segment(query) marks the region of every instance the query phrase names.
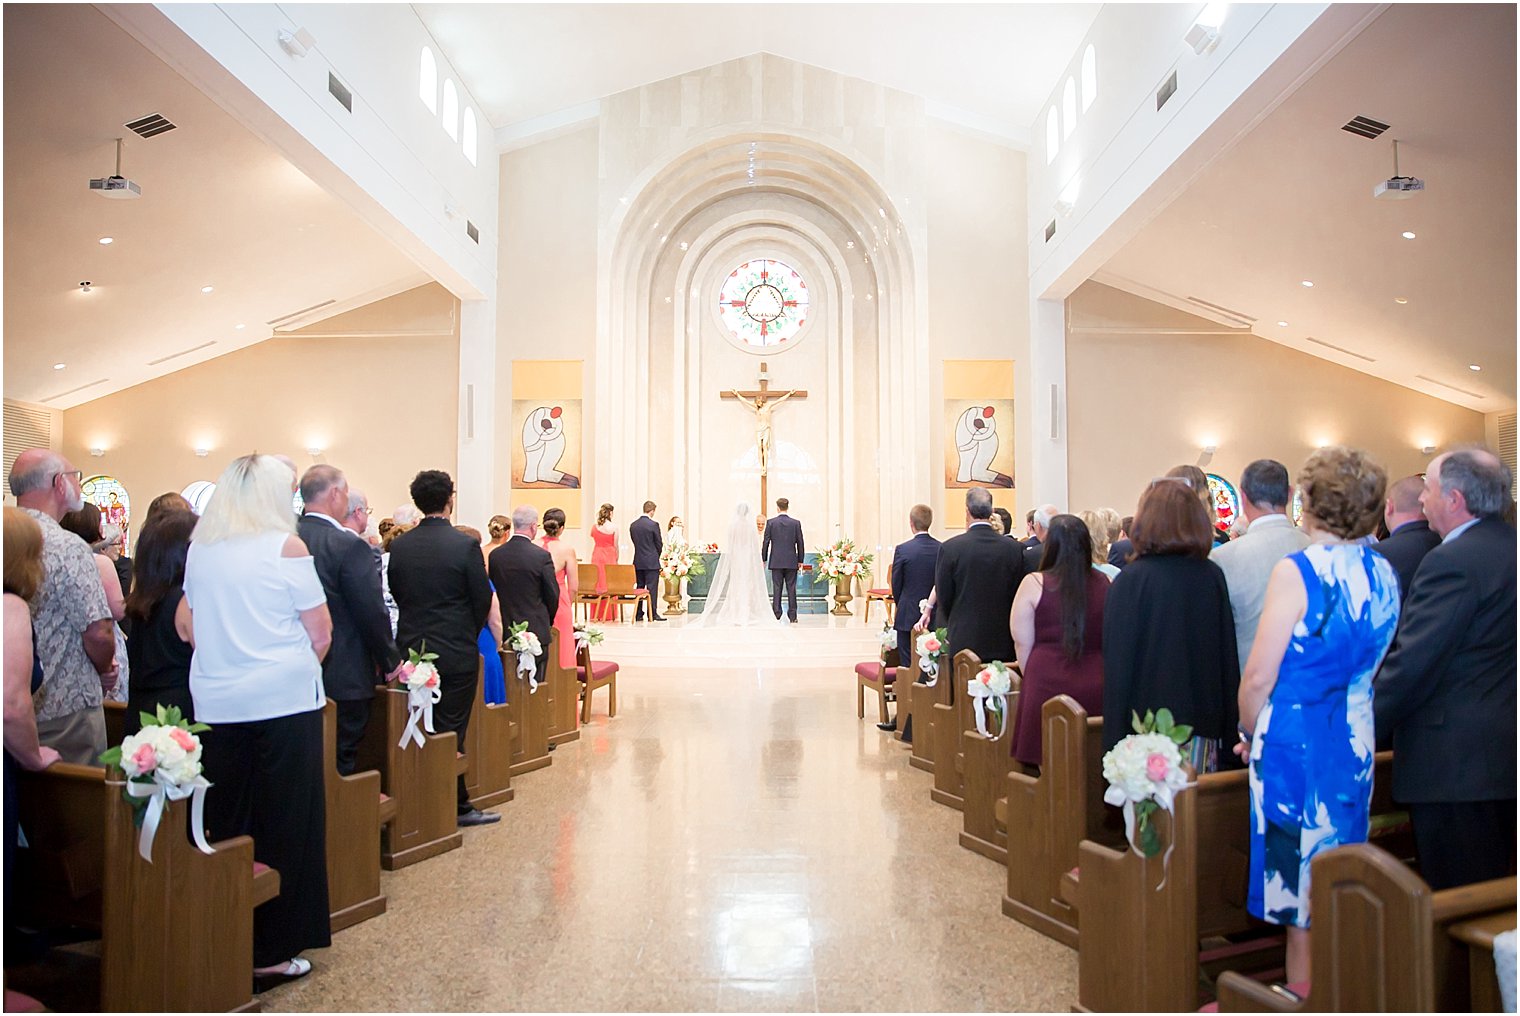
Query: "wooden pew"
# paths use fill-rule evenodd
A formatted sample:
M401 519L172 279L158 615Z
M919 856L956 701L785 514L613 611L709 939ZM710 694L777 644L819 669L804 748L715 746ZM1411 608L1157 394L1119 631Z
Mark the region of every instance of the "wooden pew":
M913 714L913 687L920 675L918 655L916 641L920 631L915 629L910 640L909 660L906 667L900 667L893 689L892 695L897 707L895 716L896 732L891 736L898 741L903 741L908 725L908 721Z
M963 769L962 734L975 728L972 698L965 693L968 682L982 669L983 663L976 654L966 649L955 654L948 675L947 701L936 702L933 708L933 734L930 741L933 763L934 784L930 797L938 803L960 810L963 803Z
M119 746L124 738L124 730L127 708L126 703L110 700L106 700L101 703L105 722L107 747Z
M510 784L512 772L512 720L510 707L506 704L488 705L484 698L483 665L481 679L477 681L475 698L464 740L466 790L474 806L482 811L514 800L515 793Z
M58 763L41 773L25 774L21 782L21 819L31 844L18 861L18 882L26 871L66 870L90 890L98 907L89 926L101 928L100 1003L102 1011L224 1011L256 1009L252 994L253 907L279 894L279 873L253 862L253 840L245 835L214 843L215 854L203 855L188 839L190 801L169 802L153 844L151 864L140 857L133 807L124 800L121 771ZM45 857L58 849L66 853L61 865L55 865Z
M395 817L385 826L381 841L381 865L387 870L396 870L462 846L462 834L457 825L457 778L460 762L454 733L427 735L421 748L411 741L405 749L398 746L407 720L407 693L401 689L378 685L371 719L357 755L358 770L375 769L381 773L381 790L395 802Z
M558 745L580 739L578 712L580 684L574 666L566 668L561 665L558 645L561 635L558 629L552 629L549 643L545 650L548 654L546 670L546 687L540 689L538 695L549 693L547 739L548 743Z
M380 772L371 770L341 776L336 769L337 704L329 698L325 703L323 721L325 791L326 853L331 931L336 932L386 912L387 899L380 889L380 840L383 822L382 810L394 816L394 801L382 795Z
M911 713L915 718L910 765L933 774L935 767L933 747L934 742L935 706L949 706L953 704L953 663L942 658L939 676L933 686L914 683L907 686L911 703ZM915 657L915 674L917 661Z
M501 655L505 676L509 713L513 727L511 775L517 777L550 765L552 760L548 752L549 698L547 686L541 686L536 693L530 693L529 678L518 674L516 653L505 651Z
M1002 864L1006 859L1006 832L996 824L996 803L1006 795L1005 778L1010 771L1022 771L1022 765L1012 758L1011 747L1021 691L1021 676L1015 670L1012 690L1007 699L1007 721L998 737L998 721L989 713L987 717L988 728L993 737L984 736L972 726L962 732L963 830L958 839L962 846Z
M1232 972L1223 973L1218 980L1219 1010L1234 1012L1285 1012L1499 1011L1492 952L1467 952L1465 939L1476 927L1513 928L1516 923L1516 881L1513 877L1435 892L1395 856L1367 843L1334 849L1314 858L1312 883L1311 984L1296 986L1303 1001L1294 1001L1267 986Z
M854 667L857 689L857 717L863 720L865 713L865 693L868 688L878 696L879 722L887 723L889 719L887 702L895 687L897 675L900 671L898 649L892 648L882 650L877 660L858 663Z

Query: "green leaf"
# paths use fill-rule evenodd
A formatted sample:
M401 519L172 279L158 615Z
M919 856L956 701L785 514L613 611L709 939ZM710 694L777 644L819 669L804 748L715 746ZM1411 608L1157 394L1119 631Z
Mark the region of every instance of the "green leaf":
M1153 732L1155 729L1155 716L1153 711L1148 710L1143 720L1144 726L1144 732Z
M1135 733L1142 734L1146 732L1146 728L1142 720L1137 711L1132 710L1132 728Z
M211 730L213 728L209 725L204 723L197 722L192 724L186 729L191 733L199 733Z
M122 754L120 746L110 748L101 754L98 758L99 762L105 766L119 766L121 761Z
M1154 857L1160 852L1161 848L1159 833L1150 820L1150 816L1146 815L1139 820L1139 846L1142 853L1147 857Z
M140 726L148 726L155 725L158 721L156 715L152 715L146 712L139 712Z
M1179 725L1174 727L1170 735L1174 742L1180 746L1190 740L1193 734L1193 727L1190 725Z
M1163 707L1156 713L1156 732L1165 735L1169 735L1174 725L1172 715L1168 709Z

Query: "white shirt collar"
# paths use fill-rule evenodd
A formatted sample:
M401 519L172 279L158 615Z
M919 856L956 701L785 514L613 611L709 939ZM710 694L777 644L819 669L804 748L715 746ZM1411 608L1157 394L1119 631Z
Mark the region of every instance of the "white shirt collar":
M1258 517L1248 525L1247 532L1254 530L1259 526L1285 526L1290 525L1286 513L1270 513Z
M1479 522L1482 521L1481 518L1474 518L1454 529L1443 538L1442 543L1448 543L1456 539Z
M986 520L973 520L967 528L970 529L979 526L986 526L990 527L990 521Z
M322 520L341 530L351 533L353 535L351 530L347 530L339 521L324 513L313 510L307 510L304 514L310 517Z

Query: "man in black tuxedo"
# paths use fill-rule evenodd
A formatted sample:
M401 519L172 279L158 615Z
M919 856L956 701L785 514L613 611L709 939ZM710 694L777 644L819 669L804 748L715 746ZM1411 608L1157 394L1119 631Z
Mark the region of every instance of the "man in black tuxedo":
M513 625L527 621L529 630L538 637L543 651L537 658L534 679L539 684L544 683L550 647L552 620L559 606L559 590L550 553L533 542L538 528L538 513L533 506L520 506L512 512L513 536L490 554L488 565L489 577L497 592L504 632ZM508 662L515 668L515 657L508 655Z
M1384 520L1390 535L1372 546L1392 564L1399 579L1401 602L1406 602L1417 569L1427 553L1441 543L1441 537L1431 529L1421 506L1421 496L1425 489L1425 480L1417 474L1403 478L1390 486L1385 503Z
M787 617L792 624L798 620L796 586L798 570L806 555L801 523L788 515L789 502L788 498L778 498L775 503L778 510L777 515L765 522L761 552L762 560L767 562L772 578L773 611L778 621L782 615L782 594L784 588L787 602Z
M647 590L651 620L666 621L657 611L657 598L659 590L660 560L663 548L663 538L659 523L652 517L657 507L652 500L643 503L643 515L630 524L630 535L634 548L633 563L637 587ZM636 622L644 619L644 604L641 598L636 609Z
M941 544L935 577L936 603L940 618L948 630L950 657L964 649L970 649L984 662L995 660L1012 663L1016 657L1009 622L1013 597L1026 572L1019 542L997 535L988 522L993 507L991 493L983 488L970 488L966 495L966 532Z
M895 548L891 565L890 584L896 606L893 625L897 635L900 667L899 674L905 674L911 656L913 629L921 617L920 602L928 598L933 589L941 543L928 533L933 517L932 508L919 503L910 510L909 519L913 537ZM896 730L896 719L890 722L877 724L880 729ZM898 695L907 694L906 689L898 689Z
M1026 544L1022 555L1025 573L1039 572L1044 552L1043 543L1047 536L1050 521L1061 512L1054 504L1044 504L1035 509L1033 515L1034 541L1032 545Z
M396 638L399 648L435 653L442 696L433 711L435 731L456 733L458 750L462 750L481 668L477 637L490 611L491 593L478 543L448 522L455 502L452 478L444 471L426 470L417 474L409 487L413 502L424 516L414 528L396 537L391 546L388 574L391 593L399 608ZM483 813L472 807L462 773L457 782L459 825L483 825L501 820L498 813Z
M1379 739L1393 735L1393 798L1409 807L1423 879L1435 890L1516 874L1516 532L1500 518L1508 503L1512 474L1493 453L1478 448L1439 455L1429 466L1421 501L1431 527L1443 540L1419 564L1404 605L1396 638L1375 679L1373 701Z
M355 772L357 751L368 724L377 681L388 680L398 675L401 660L391 632L373 549L341 522L349 515L350 493L344 473L332 466L320 463L308 469L298 484L305 510L298 523L298 534L313 557L333 621L332 645L322 663L324 691L337 707L336 768L342 776Z

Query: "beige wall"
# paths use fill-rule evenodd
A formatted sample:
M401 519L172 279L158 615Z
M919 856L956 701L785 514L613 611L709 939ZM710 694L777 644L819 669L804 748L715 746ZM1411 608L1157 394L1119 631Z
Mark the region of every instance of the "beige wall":
M341 467L382 516L409 499L406 487L418 470L437 467L456 473L458 351L456 302L441 286L429 285L318 323L294 337L277 337L65 411L63 415L63 452L88 475L108 472L127 486L137 518L153 497L203 479L214 481L233 458L252 451L289 454L301 468L321 460ZM318 460L304 450L315 442L325 450ZM193 453L198 443L212 449L204 459ZM100 459L90 456L92 446L106 450Z
M1167 335L1144 332L1140 329L1222 329L1216 324L1090 281L1068 301L1068 344L1070 509L1109 506L1130 515L1145 484L1174 465L1194 462L1237 483L1243 467L1256 458L1277 458L1293 473L1319 442L1346 444L1368 450L1395 478L1422 470L1430 458L1419 450L1426 444L1441 446L1484 439L1482 415L1251 335ZM1204 444L1218 445L1211 461L1202 459ZM1116 329L1103 334L1085 329Z

